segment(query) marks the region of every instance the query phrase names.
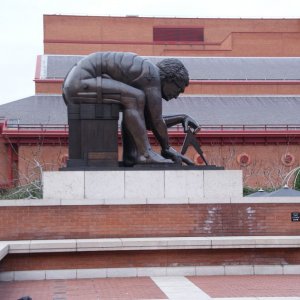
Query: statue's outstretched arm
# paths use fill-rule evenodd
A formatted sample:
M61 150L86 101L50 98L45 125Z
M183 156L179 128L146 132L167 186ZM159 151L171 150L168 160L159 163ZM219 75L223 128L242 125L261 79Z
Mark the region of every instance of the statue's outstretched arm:
M182 124L183 127L185 132L187 131L189 127L193 128L195 131L198 127L199 129L199 125L197 121L196 121L191 117L185 114L180 114L176 115L162 116L168 128L174 126L178 124Z
M173 148L169 144L168 134L167 127L169 127L181 123L187 130L190 126L197 129L198 123L188 116L183 114L182 115L168 116L162 117L162 107L160 89L150 89L146 91L146 95L147 99L145 113L146 124L150 124L152 126L146 126L151 129L161 146L161 153L164 158L171 159L176 163L181 165L183 163L190 165L195 164L189 158L179 153Z

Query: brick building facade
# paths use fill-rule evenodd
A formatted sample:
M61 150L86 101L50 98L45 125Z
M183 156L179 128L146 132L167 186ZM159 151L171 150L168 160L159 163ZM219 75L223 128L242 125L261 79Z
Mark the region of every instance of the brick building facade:
M261 57L294 57L299 55L300 49L300 38L299 19L219 19L177 18L109 17L77 16L44 15L44 54L86 54L98 51L129 51L148 56L198 56Z
M190 84L185 93L178 101L164 106L164 113L186 112L192 114L202 126L198 138L201 143L207 160L212 164L222 165L227 169L244 169L244 185L255 186L273 186L280 185L285 175L300 163L300 127L298 113L300 105L300 19L283 20L275 19L198 19L78 16L44 15L44 54L37 57L35 81L36 95L0 106L4 118L0 125L0 186L4 187L25 182L39 176L41 167L45 169L56 169L64 164L67 154L67 126L66 109L61 97L61 86L64 77L69 68L84 55L97 51L132 51L156 61L165 56L178 56L187 67L191 76ZM170 131L170 140L179 150L185 135L180 128ZM190 148L188 154L197 163L202 163L200 157ZM151 143L155 150L159 151L157 143L150 133Z

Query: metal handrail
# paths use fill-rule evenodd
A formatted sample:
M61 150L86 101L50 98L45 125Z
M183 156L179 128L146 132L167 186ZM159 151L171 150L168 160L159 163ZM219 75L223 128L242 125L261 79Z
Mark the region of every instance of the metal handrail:
M68 131L68 125L66 124L50 124L52 125L46 124L7 124L6 128L10 129L14 129L18 131L25 130L37 130L44 131L55 130L59 130Z
M229 131L233 130L244 131L271 131L278 130L283 131L281 130L289 131L300 130L300 124L294 125L293 124L289 125L265 125L261 124L253 125L232 125L229 124L225 125L201 125L199 131ZM178 126L170 128L171 131L182 131L182 127L181 126Z
M266 125L262 124L250 125L242 125L244 124L238 125L236 124L232 125L228 124L226 125L201 125L200 131L229 131L233 130L244 131L249 131L253 130L262 131L267 131L282 130L289 131L300 130L300 124L280 125ZM68 124L50 124L52 125L46 124L6 124L7 129L20 131L23 130L37 130L44 131L55 130L59 130L68 131ZM170 131L183 131L182 125L181 127L180 125L169 128Z

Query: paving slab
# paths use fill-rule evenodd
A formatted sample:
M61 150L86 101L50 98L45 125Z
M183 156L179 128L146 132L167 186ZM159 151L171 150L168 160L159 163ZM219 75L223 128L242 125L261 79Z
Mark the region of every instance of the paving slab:
M173 300L257 300L300 300L300 275L266 275L218 276L163 276L123 278L98 278L88 279L87 277L95 275L100 277L106 275L98 270L92 270L95 274L90 274L85 272L78 274L82 279L30 280L22 280L20 276L17 281L6 281L0 282L0 300L15 300L25 296L30 296L35 300L61 299L72 300L94 300L98 299L105 300L138 300L164 300L168 299ZM70 274L60 274L66 278ZM40 279L40 274L36 273L38 279ZM13 275L13 271L12 274L6 274L8 277ZM138 272L143 271L138 268Z
M186 278L181 276L173 276L171 277L151 277L156 284L168 297L168 299L175 300L181 300L185 299L194 300L209 300L210 298L208 295L190 281Z
M239 298L243 298L243 300L247 300L247 297L253 297L257 300L263 300L262 297L268 297L269 299L276 300L272 297L300 297L300 275L254 275L232 276L229 275L225 276L192 276L186 277L198 287L213 298L233 298L236 300Z

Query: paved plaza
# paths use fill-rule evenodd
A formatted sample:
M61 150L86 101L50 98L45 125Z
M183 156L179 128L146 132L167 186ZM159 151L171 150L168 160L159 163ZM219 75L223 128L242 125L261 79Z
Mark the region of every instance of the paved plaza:
M67 280L16 281L8 282L0 282L0 300L16 300L23 296L29 296L34 300L92 300L103 299L107 300L152 299L162 299L207 300L211 299L226 300L235 300L239 299L250 300L258 299L261 300L300 300L300 275L257 275L245 276L191 276L157 277L89 279Z

